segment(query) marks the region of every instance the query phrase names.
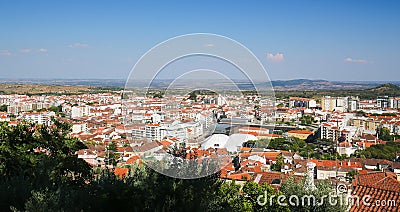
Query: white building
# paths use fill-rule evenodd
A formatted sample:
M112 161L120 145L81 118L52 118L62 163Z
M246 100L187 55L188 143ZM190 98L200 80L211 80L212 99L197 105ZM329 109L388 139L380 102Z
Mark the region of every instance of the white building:
M35 112L25 113L22 115L22 119L25 120L30 121L34 123L41 124L50 125L52 124L51 119L51 117L55 116L55 112L51 111L52 112Z
M321 102L322 110L333 111L348 112L355 111L359 109L359 101L358 97L334 97L326 96L322 98Z
M90 114L90 109L88 105L84 105L86 106L73 106L71 110L71 118L81 118L79 117L89 116Z
M85 122L76 122L78 123L74 123L72 126L72 133L88 132L87 131L87 123Z

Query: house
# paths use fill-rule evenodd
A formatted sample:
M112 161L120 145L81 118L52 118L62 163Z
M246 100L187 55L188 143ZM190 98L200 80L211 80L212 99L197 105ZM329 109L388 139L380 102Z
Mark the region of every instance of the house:
M133 147L133 150L139 154L142 155L149 155L157 151L162 149L164 147L159 142L155 141L150 141L152 142L147 142L140 146L137 146Z
M307 137L313 134L313 132L306 130L291 130L289 131L288 132L288 137L293 137L305 140L305 139L309 138Z
M8 114L4 112L0 112L0 121L10 121L10 118L6 115Z
M392 167L394 173L398 175L400 175L400 162L393 162Z
M287 179L289 175L279 172L261 172L263 173L258 173L253 177L252 181L258 184L262 185L265 183L272 186L276 188L278 188L280 187L282 182Z
M356 147L352 147L354 146L349 142L341 142L337 147L337 152L341 155L345 155L349 156L353 154L354 154L357 149Z
M327 179L335 177L344 178L345 178L347 173L352 172L350 171L362 170L362 164L359 162L349 160L345 161L324 160L320 160L312 159L309 161L316 164L315 170L316 168L316 179Z
M87 149L83 149L76 152L76 153L78 157L84 160L89 164L93 166L97 166L98 165L98 161L97 159L98 155L96 150Z
M355 158L351 160L355 161L360 162L363 166L364 169L371 170L380 170L387 169L392 166L393 162L387 160L381 159L369 159L359 158Z
M373 173L361 174L357 175L353 181L353 186L352 199L356 201L359 200L355 204L353 203L350 209L350 212L366 211L399 211L400 199L400 184L399 180L395 174L390 172L371 172ZM363 199L369 202L363 202ZM371 197L367 199L365 197Z

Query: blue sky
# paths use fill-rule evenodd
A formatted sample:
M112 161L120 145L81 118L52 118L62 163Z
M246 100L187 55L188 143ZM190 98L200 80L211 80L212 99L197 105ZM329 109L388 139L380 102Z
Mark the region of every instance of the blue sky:
M260 1L256 2L246 1L20 1L5 1L0 1L0 78L109 78L126 79L133 65L147 50L162 41L183 34L200 32L220 34L234 39L249 48L260 60L267 70L271 80L302 78L336 80L400 80L400 60L399 56L400 42L400 1L393 1Z

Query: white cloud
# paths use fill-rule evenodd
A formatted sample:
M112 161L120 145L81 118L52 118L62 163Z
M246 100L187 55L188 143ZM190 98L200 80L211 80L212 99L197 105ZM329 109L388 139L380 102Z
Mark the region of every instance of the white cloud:
M87 48L90 46L87 44L79 43L75 43L68 46L70 48Z
M13 55L12 54L9 50L0 50L0 55L9 56Z
M48 51L48 50L44 48L40 48L38 51L43 53L47 53Z
M349 57L344 60L345 62L354 63L368 63L368 60L362 59L354 59L350 57Z
M267 59L277 62L283 61L284 59L284 55L281 53L276 53L275 55L271 53L268 53L267 55Z
M30 53L33 51L30 49L21 49L20 52L25 54Z

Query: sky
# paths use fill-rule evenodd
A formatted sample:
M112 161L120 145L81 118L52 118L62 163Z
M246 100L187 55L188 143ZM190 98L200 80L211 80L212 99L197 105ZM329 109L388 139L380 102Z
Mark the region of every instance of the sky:
M271 80L282 80L303 78L348 81L400 81L400 1L391 0L377 1L352 1L348 0L320 1L303 0L298 1L160 1L39 1L0 0L0 78L73 79L126 79L135 63L150 49L161 42L174 37L190 33L211 33L225 36L235 40L248 48L261 61Z

